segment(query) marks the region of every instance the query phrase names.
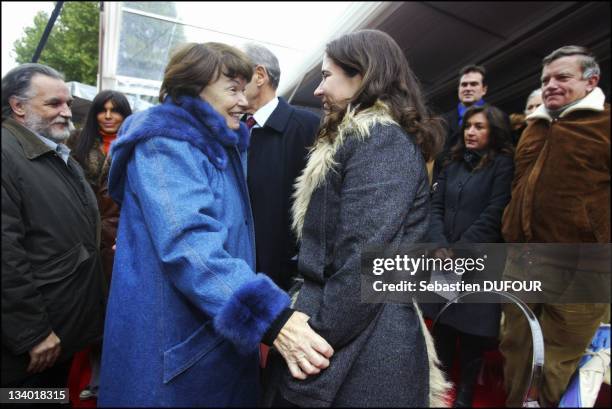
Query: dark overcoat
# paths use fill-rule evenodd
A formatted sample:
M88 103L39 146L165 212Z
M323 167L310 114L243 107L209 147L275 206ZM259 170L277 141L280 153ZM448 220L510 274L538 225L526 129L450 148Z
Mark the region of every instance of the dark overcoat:
M438 243L496 243L503 242L501 231L501 220L504 209L510 199L511 186L514 170L513 159L506 155L497 155L492 162L483 168L475 170L465 161L453 161L443 169L434 186L432 202L431 225L427 241ZM462 331L483 336L496 336L498 332L500 312L498 304L459 304L451 306L442 316L439 322L452 326ZM439 309L439 306L422 304L425 314L433 318ZM469 272L463 276L464 281L470 281ZM493 269L497 267L487 265Z
M26 377L26 369L30 360L28 351L42 341L53 331L61 341L61 354L57 362L68 360L75 353L101 337L104 313L104 282L98 247L99 240L100 218L94 193L85 179L82 168L70 157L67 164L34 134L13 119L5 119L2 124L2 382L17 382Z
M263 126L251 130L250 145L248 151L248 184L255 226L256 248L256 268L270 276L277 285L286 290L290 288L297 269L297 241L291 229L290 213L294 182L305 166L308 150L313 144L319 125L319 117L311 112L290 106L283 98L279 98L279 104Z
M444 164L452 147L458 142L460 134L460 128L458 123L459 119L459 115L457 107L452 109L441 116L445 130L445 138L443 148L436 158L434 163L432 181L435 183L441 172Z

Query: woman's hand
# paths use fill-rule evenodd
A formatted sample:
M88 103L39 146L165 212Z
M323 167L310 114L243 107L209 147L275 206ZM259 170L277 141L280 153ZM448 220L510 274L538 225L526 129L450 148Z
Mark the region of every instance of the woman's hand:
M307 323L309 316L296 310L283 327L274 341L273 345L280 353L286 361L291 374L295 378L304 380L310 375L315 375L329 366L329 359L334 353L333 349L326 340L317 334Z

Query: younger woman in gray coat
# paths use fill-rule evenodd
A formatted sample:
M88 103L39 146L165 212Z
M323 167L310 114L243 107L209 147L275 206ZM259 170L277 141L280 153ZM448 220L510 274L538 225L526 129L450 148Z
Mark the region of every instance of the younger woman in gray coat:
M387 34L374 30L364 30L342 36L327 45L322 67L322 81L314 94L322 99L325 117L305 170L297 180L293 213L293 226L301 242L298 269L304 280L292 308L309 315L309 325L332 345L335 353L327 369L305 380L293 379L282 359L272 351L269 360L270 383L266 403L275 406L391 406L410 407L443 405L447 386L441 371L437 367L433 343L414 305L362 303L360 293L361 252L369 245L395 249L401 243L423 241L428 227L428 182L425 159L430 158L440 144L441 128L428 118L417 81L398 45Z

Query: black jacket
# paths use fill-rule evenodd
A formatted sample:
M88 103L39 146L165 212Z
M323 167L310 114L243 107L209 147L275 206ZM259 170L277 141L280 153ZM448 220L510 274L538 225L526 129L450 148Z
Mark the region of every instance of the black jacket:
M257 271L268 275L283 289L288 290L292 284L292 278L296 272L296 261L290 260L297 255L296 239L290 228L291 223L290 214L293 190L293 184L305 165L308 148L312 146L319 126L319 117L311 112L293 107L280 97L279 103L262 128L252 128L248 157L248 184L255 225Z
M502 243L501 222L503 212L510 199L514 167L513 159L506 155L497 155L493 161L483 168L475 171L464 161L453 161L443 169L433 188L430 229L428 235L428 242L443 244L462 243ZM496 336L499 325L500 308L498 304L457 304L448 309L440 318L440 322L454 327L464 332L487 336ZM495 279L500 274L504 259L503 249L495 246L496 255L489 254L487 279ZM434 319L440 306L423 304L424 314ZM470 272L463 275L463 281L470 282Z
M442 115L446 132L445 136L445 140L442 151L438 155L435 160L433 170L432 183L435 183L441 172L443 164L446 160L451 149L458 141L460 136L460 128L458 123L459 119L458 109L455 108Z
M509 203L514 167L512 157L504 155L497 155L494 160L482 169L472 171L465 161L453 161L445 167L439 176L433 188L431 223L429 235L430 241L453 243L457 242L480 243L494 243L503 241L501 233L501 219L505 206Z
M62 352L58 361L69 359L73 354L101 336L103 326L104 304L104 285L98 248L99 236L99 214L94 194L84 177L82 168L70 157L68 165L33 133L12 119L5 119L2 124L2 367L2 383L18 381L26 376L26 369L30 359L28 351L42 341L53 331L60 338Z

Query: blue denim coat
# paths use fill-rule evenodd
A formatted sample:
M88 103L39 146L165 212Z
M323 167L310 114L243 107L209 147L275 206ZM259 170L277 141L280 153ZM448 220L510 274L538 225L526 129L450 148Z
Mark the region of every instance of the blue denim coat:
M244 126L236 132L227 128L225 121L209 104L198 98L181 97L176 103L167 99L165 103L128 117L111 152L113 158L109 178L109 193L122 207L119 225L116 254L105 325L99 399L99 406L256 406L259 390L258 344L271 323L290 304L287 296L264 275L254 273L255 255L253 225L245 177L248 132Z

